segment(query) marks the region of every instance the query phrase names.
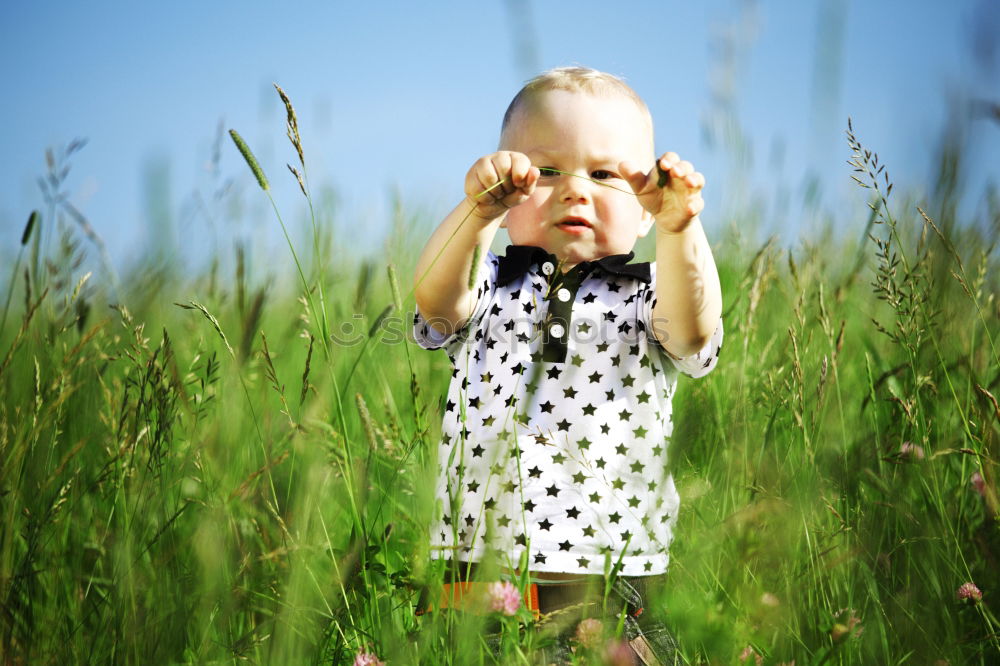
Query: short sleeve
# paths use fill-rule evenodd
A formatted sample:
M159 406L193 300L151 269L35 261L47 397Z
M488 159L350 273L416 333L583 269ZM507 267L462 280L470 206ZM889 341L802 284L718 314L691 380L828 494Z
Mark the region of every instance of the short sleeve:
M656 345L679 371L693 378L698 378L708 374L716 366L722 345L723 335L723 326L721 317L715 330L704 347L694 354L680 358L675 357L664 349L655 334L656 327L659 323L654 320L653 309L657 301L655 290L655 268L652 280L642 295L640 316L645 326L646 333L649 344Z
M691 377L698 378L708 374L716 366L722 346L723 334L723 326L721 317L716 328L705 347L692 355L681 358L676 358L669 354L667 355L678 370Z
M451 354L452 348L464 342L469 331L474 329L482 319L496 289L496 281L499 263L497 258L492 252L488 252L486 258L478 265L476 283L477 281L476 305L465 325L460 329L450 334L444 334L432 326L417 309L414 313L413 336L414 342L422 348L430 350L434 350L443 348Z

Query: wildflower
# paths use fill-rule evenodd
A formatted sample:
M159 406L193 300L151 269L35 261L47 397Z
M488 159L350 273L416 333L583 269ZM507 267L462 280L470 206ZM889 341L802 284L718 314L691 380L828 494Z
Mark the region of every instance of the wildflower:
M985 481L980 472L976 471L970 478L970 482L974 489L981 497L985 498L987 489Z
M830 635L834 642L840 642L849 632L848 627L842 623L835 623L830 630Z
M977 603L982 600L982 592L973 582L966 582L959 587L956 594L958 600L973 604Z
M831 637L835 643L843 640L849 637L857 638L863 631L860 618L858 617L853 609L842 609L835 614L835 619L842 620L835 623L830 630Z
M751 645L747 645L739 656L739 662L748 662L752 656L754 660L754 663L758 666L763 663L763 657L755 651Z
M913 444L912 442L906 441L900 446L900 457L904 460L922 460L926 457L924 451L921 446Z
M604 663L610 666L630 666L636 663L634 659L632 650L624 640L617 639L608 642L604 651Z
M584 649L592 649L598 646L603 637L604 629L603 623L599 620L595 618L586 618L579 623L576 630L575 635L576 642Z
M367 652L366 650L362 649L356 655L352 666L386 666L384 662L379 659L375 654Z
M488 600L490 610L500 612L505 615L510 616L514 615L521 605L521 594L513 584L509 582L494 582L489 585L488 590Z
M764 592L761 596L760 600L761 604L768 607L775 608L780 605L780 600L773 594L769 592Z

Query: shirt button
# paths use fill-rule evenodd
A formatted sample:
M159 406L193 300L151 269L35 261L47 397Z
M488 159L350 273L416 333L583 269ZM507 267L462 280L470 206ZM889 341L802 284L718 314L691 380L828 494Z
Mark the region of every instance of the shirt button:
M565 334L565 330L563 326L557 323L556 323L551 326L549 330L552 335L557 338L561 338Z
M564 288L560 288L557 292L557 297L559 301L565 302L570 301L571 295L568 289Z
M547 261L542 264L541 269L544 275L550 275L554 272L555 266L550 262Z

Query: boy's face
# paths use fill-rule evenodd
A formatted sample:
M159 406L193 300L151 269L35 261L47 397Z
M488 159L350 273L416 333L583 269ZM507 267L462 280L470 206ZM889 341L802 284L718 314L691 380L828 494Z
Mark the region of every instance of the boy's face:
M654 163L651 130L648 119L630 99L620 96L599 97L588 93L553 90L537 94L516 111L504 135L502 149L524 153L541 172L536 188L528 200L509 211L504 222L513 244L539 246L564 261L567 268L582 262L631 251L637 239L648 232L653 220L632 193L630 186L620 175L619 163L628 161L648 172ZM554 173L547 168L570 173L574 175Z

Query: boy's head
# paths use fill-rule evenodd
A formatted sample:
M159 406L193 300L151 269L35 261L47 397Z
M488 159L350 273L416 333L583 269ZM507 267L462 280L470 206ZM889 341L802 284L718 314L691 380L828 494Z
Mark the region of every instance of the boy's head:
M538 245L563 260L567 266L630 251L638 238L648 232L653 218L642 208L622 174L621 163L626 162L647 173L654 165L652 122L647 108L637 94L620 79L605 73L579 67L550 70L529 81L515 97L505 114L499 148L526 154L541 175L530 199L508 211L504 224L514 245Z
M583 93L606 98L618 97L632 101L647 125L652 139L653 124L651 116L645 103L639 95L619 77L601 71L583 67L574 66L555 68L544 72L529 80L514 97L506 110L502 123L500 145L503 150L507 132L516 113L524 107L530 108L531 102L545 92L557 90L579 93Z

